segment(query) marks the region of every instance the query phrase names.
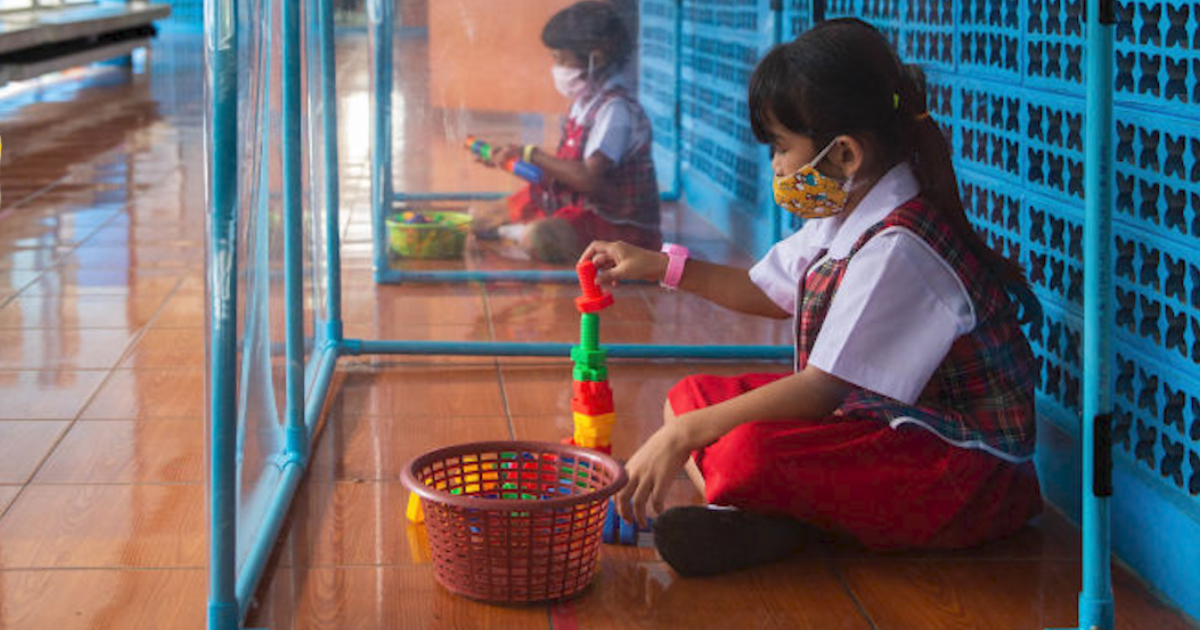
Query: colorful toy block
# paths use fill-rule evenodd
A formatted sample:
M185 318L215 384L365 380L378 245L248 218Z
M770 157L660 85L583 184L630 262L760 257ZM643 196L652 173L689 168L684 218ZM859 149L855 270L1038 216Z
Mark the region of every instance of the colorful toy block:
M577 381L592 381L599 382L608 380L608 373L606 367L595 368L591 368L576 365L573 370L573 378Z
M602 533L602 542L609 544L618 544L628 546L636 545L639 532L644 531L649 531L649 529L639 529L634 522L621 519L616 509L615 502L610 498ZM652 518L649 524L653 524Z
M406 513L407 519L413 523L420 523L424 522L424 515L419 495L415 493L410 492Z
M599 344L599 318L596 312L612 304L612 295L602 291L595 283L596 269L592 261L582 261L576 266L582 293L575 301L580 314L580 343L572 348L570 353L573 363L573 394L571 403L575 428L573 436L563 442L578 446L594 449L611 454L611 435L615 421L612 392L609 386L606 363L607 353Z
M603 291L595 282L597 271L593 262L589 260L584 260L577 264L576 268L583 294L575 299L576 308L582 313L593 313L608 307L613 303L613 296L609 293Z

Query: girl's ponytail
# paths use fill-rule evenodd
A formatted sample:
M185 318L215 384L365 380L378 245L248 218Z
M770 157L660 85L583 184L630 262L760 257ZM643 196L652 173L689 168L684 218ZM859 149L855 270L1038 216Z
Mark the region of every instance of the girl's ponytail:
M1031 289L1020 264L996 251L981 238L968 218L962 203L948 143L940 127L926 109L925 77L919 66L904 63L897 93L897 114L901 119L900 126L908 126L913 148L913 162L923 195L972 251L1022 305L1021 322L1038 322L1041 318L1041 305Z
M1022 305L1021 321L1038 321L1042 310L1019 264L995 251L979 236L964 211L949 147L939 127L926 110L925 77L919 66L903 64L885 37L871 25L852 17L823 21L800 35L794 42L776 47L762 59L751 78L748 102L752 130L760 141L770 142L769 123L775 122L798 134L812 137L817 145L824 145L839 134L850 134L865 140L875 149L873 166L881 174L894 165L905 161L912 165L928 205L942 217L994 278Z

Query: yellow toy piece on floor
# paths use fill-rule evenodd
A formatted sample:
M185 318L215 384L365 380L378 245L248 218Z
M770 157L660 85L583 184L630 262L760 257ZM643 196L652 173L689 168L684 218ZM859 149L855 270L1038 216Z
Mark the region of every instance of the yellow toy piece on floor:
M416 523L424 523L424 515L421 503L420 496L415 493L410 492L406 515L409 522Z

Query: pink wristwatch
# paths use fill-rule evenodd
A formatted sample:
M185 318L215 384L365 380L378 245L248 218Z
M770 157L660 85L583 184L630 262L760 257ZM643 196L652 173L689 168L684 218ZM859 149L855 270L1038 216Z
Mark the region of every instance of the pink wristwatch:
M684 267L689 255L689 251L687 247L681 245L670 243L664 243L661 251L668 255L668 263L666 271L660 283L661 287L671 290L677 289L683 273Z

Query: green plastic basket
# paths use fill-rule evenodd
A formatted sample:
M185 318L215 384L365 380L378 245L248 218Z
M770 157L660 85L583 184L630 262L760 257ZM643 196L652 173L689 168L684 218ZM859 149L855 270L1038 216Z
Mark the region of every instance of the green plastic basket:
M386 222L389 232L390 249L394 255L407 258L430 259L444 259L460 257L463 252L471 221L471 217L467 213L443 211L426 211L422 212L407 212L387 218ZM403 217L417 215L424 217L424 222L414 222Z

